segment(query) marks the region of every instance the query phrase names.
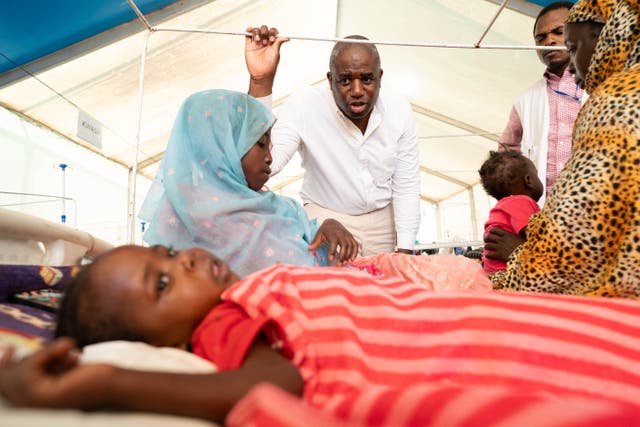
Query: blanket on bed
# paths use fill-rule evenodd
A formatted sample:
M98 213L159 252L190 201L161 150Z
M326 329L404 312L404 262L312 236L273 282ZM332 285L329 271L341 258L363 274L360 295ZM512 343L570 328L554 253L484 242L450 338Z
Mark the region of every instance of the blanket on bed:
M441 293L425 291L423 287L397 279L382 278L375 282L362 272L347 274L339 269L326 268L321 271L299 267L276 266L245 278L222 294L227 302L214 309L194 336L194 349L211 358L222 369L233 369L243 360L242 351L260 329L298 367L305 382L304 403L356 425L424 425L430 417L434 399L442 403L441 409L463 407L471 414L492 406L497 411L510 395L518 402L528 402L530 396L539 396L544 402L574 399L588 406L601 401L608 409L631 408L640 413L640 301L507 293Z

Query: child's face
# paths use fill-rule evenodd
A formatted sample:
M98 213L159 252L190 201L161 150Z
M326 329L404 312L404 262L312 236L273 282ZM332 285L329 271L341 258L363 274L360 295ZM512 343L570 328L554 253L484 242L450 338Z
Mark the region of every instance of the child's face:
M260 191L269 178L271 172L270 165L272 161L271 151L270 129L257 141L241 160L243 171L249 188L255 191Z
M212 308L220 302L220 294L240 278L222 261L203 249L190 249L177 252L162 246L148 248L136 246L123 246L112 251L101 258L94 273L108 289L105 295L111 304L117 304L118 312L125 316L127 323L150 344L161 346L184 347L190 342L191 335L197 325Z

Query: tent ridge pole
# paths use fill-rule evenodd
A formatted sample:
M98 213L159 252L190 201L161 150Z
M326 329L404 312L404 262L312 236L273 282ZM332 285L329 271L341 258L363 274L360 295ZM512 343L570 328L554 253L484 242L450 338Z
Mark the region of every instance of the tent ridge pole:
M509 0L504 0L492 19L489 23L484 31L474 46L479 49L482 41L487 34L494 23L502 11L506 6Z
M148 30L152 31L152 27L149 22L134 2L133 0L127 0L128 3L132 9L136 14L140 20L141 20Z
M145 66L149 39L153 32L150 31L146 33L141 59L139 82L139 90L138 111L137 128L135 141L134 160L130 172L130 179L129 183L130 187L129 195L128 208L127 233L130 244L135 243L135 231L134 227L136 211L136 201L137 179L140 143L143 103Z

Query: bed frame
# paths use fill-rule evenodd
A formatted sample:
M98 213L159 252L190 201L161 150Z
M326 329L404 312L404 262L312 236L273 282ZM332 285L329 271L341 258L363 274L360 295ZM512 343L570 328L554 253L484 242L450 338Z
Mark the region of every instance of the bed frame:
M0 208L0 264L43 265L74 265L78 259L86 255L95 255L111 248L111 244L88 233L68 226L9 209Z
M90 234L65 225L56 223L16 211L0 208L0 264L8 264L24 266L63 266L75 264L80 257L87 255L95 255L108 250L113 246L109 243ZM13 427L29 425L44 425L56 427L82 427L89 425L96 427L109 427L116 425L123 427L219 427L219 425L198 419L157 414L137 413L100 412L88 413L77 410L67 410L8 407L0 396L0 424L4 427ZM26 321L33 319L39 325L50 319L36 316L38 310L50 317L52 314L30 307L25 307L28 311L20 311L19 305L0 301L0 314L9 314L18 312L18 317ZM14 345L17 356L29 354L33 349L19 346L30 342L12 340L12 334L7 334L12 327L0 317L0 356L3 352L3 344ZM131 359L129 354L125 353L125 360ZM5 332L6 343L1 335Z

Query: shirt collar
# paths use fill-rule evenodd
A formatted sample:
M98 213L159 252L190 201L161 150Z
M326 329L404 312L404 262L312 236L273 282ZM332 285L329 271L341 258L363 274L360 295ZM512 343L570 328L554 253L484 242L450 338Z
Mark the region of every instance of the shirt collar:
M555 74L556 73L552 73L547 69L544 73L544 77L551 88L552 87L560 88L560 84L566 85L567 83L576 84L573 75L569 71L568 65L564 70L563 75L560 77ZM583 90L576 85L576 97L581 98L583 94Z
M573 82L573 76L569 71L569 66L565 67L565 68L561 77L557 76L556 74L549 71L549 69L546 69L543 74L544 78L548 81L556 82L564 80L569 79Z

